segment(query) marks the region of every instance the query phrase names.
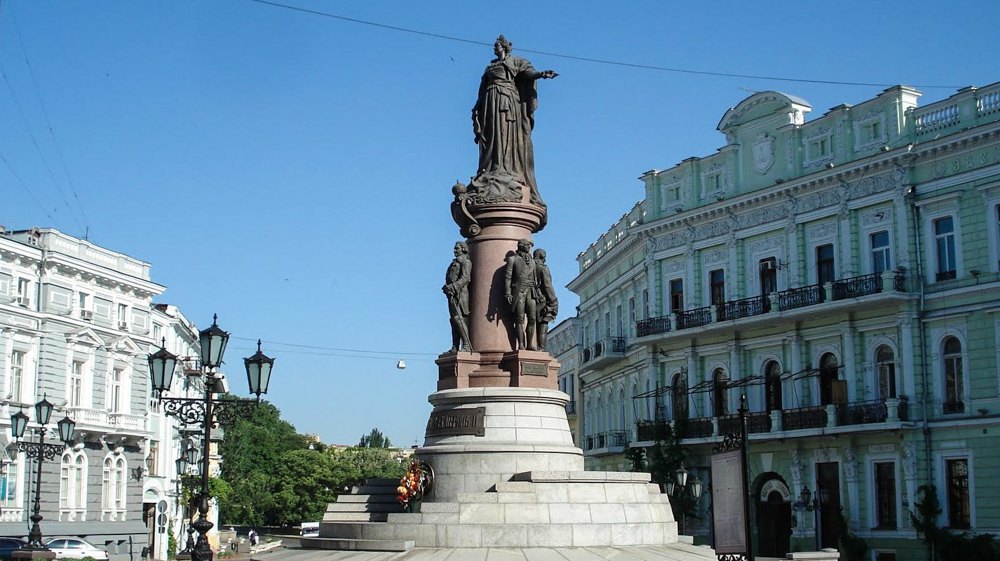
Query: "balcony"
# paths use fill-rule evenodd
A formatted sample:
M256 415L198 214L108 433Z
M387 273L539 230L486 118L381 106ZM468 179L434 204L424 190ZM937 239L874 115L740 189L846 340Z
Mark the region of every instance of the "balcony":
M866 307L879 302L893 302L906 293L906 282L905 273L901 271L888 271L842 279L821 285L811 285L769 294L724 302L716 305L678 312L673 318L666 316L646 319L635 323L638 338L667 338L680 331L695 328L710 330L714 328L731 328L732 324L728 323L724 326L715 326L721 322L750 323L768 318L773 321L774 315L795 317L808 314L825 313L832 308Z
M569 415L575 415L576 413L575 401L572 401L572 400L567 402L565 406L566 414Z
M72 417L77 421L77 432L89 432L116 433L126 435L144 435L147 431L145 416L118 412L86 408L68 408L72 413Z
M629 444L628 435L627 431L609 431L587 436L585 440L585 455L602 455L622 453Z
M610 337L600 340L590 347L584 349L583 356L583 363L585 368L590 369L599 369L624 359L627 346L625 337Z
M788 435L788 431L811 430L823 430L826 434L842 432L879 431L900 428L901 423L909 422L907 397L803 407L781 410L750 412L747 417L747 432L755 440L759 438L774 438L777 433L782 438L797 436L810 437L812 433L801 435ZM680 432L681 440L713 440L740 431L739 415L731 414L726 416L689 418L681 422L671 421L637 421L636 426L637 441L646 446L664 438L666 425L670 425ZM752 435L762 435L755 439Z

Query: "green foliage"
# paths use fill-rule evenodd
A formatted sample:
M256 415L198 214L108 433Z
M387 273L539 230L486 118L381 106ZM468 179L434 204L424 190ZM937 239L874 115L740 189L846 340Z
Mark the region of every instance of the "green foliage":
M626 450L626 457L632 466L631 471L636 472L645 472L647 469L645 454L645 449L641 447L630 447Z
M687 452L679 442L679 435L683 433L684 418L676 419L673 424L658 421L655 426L655 444L649 448L646 455L652 482L662 484L673 481L684 460L687 456ZM670 503L675 519L680 520L682 516L698 518L696 507L698 503L689 495L685 494L678 497L671 497Z
M391 441L380 432L377 428L373 428L369 434L361 436L358 447L375 448L391 448L392 446Z
M934 553L934 557L940 561L1000 561L1000 545L992 534L974 534L970 532L956 533L937 526L938 518L943 511L938 500L935 485L923 485L918 488L918 500L915 504L916 514L911 514L911 519L916 530L923 540Z
M328 503L333 502L338 494L365 478L399 478L405 469L396 458L388 438L375 428L360 440L366 446L338 450L311 441L311 437L297 433L292 425L281 419L279 409L264 401L248 419L241 419L226 428L220 450L224 463L223 478L210 480L212 496L218 498L223 525L284 526L321 518ZM189 481L185 480L185 495L189 496Z
M168 545L167 550L168 560L173 560L176 558L177 546L178 546L176 536L174 533L172 521L167 527L168 539Z
M866 561L869 547L866 541L850 532L847 521L842 512L837 512L836 523L838 529L839 543L839 549L845 561Z
M281 419L279 409L267 402L261 402L248 419L241 419L226 428L220 450L224 463L223 478L230 487L227 497L220 500L220 516L223 524L276 525L276 517L273 479L280 466L282 455L289 451L308 449L307 437L297 433L293 425Z

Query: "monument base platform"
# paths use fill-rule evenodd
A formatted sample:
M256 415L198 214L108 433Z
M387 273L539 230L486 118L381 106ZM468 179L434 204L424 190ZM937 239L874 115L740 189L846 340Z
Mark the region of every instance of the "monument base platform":
M285 548L252 557L252 561L402 561L442 561L487 561L500 558L504 561L564 561L568 559L594 561L717 561L713 549L681 542L672 544L655 546L609 546L578 548L545 547L529 548L502 548L498 547L461 549L419 548L399 553L349 551L328 551L299 548Z

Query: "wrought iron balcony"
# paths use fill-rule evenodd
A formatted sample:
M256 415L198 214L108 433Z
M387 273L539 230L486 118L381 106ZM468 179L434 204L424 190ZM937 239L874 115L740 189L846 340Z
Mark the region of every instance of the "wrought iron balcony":
M713 428L712 418L706 417L688 419L678 424L676 428L679 428L681 433L680 435L682 439L699 438L705 438L713 436Z
M625 337L612 337L595 342L591 347L584 350L584 364L589 368L598 369L618 361L624 359L627 346Z
M717 311L718 321L722 321L733 320L762 314L769 312L769 299L763 296L756 296L738 300L728 301L717 307Z
M839 300L860 297L875 294L882 292L882 275L879 273L870 274L839 280L833 282L833 300Z
M763 433L771 431L771 418L769 412L750 412L747 416L747 429L748 433ZM740 430L738 414L722 416L718 418L718 435L722 436L733 433L738 433Z
M662 440L665 436L665 431L668 423L662 421L638 421L636 424L638 442L653 442L657 440Z
M839 404L837 407L837 421L838 425L853 425L885 422L888 416L888 412L885 400L871 400L845 404Z
M685 329L707 325L712 322L711 307L704 307L676 313L677 329Z
M825 406L814 406L785 410L782 411L782 425L784 430L792 430L827 427L827 412Z
M823 302L825 298L825 293L821 285L812 285L804 287L790 289L778 293L779 309L783 311L815 305Z
M671 332L671 322L668 316L659 317L643 319L636 322L636 331L637 337L644 337L659 334Z

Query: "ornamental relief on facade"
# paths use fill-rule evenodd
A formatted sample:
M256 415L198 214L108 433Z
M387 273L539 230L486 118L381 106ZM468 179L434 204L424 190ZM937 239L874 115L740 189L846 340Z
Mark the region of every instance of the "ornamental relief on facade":
M731 222L730 217L722 218L709 222L696 225L688 224L683 229L679 228L657 239L656 250L667 250L726 234L739 229L745 229L785 219L794 219L795 215L827 207L840 207L843 199L837 189L829 188L820 192L797 198L790 197L783 204L773 205L736 215L735 226ZM849 200L899 188L904 185L905 171L897 166L890 172L862 179L856 182L844 184L843 191Z
M775 160L775 138L766 132L762 132L756 136L752 144L753 168L757 173L764 174L771 168Z
M702 260L704 264L714 264L725 261L726 259L727 252L720 248L704 251L702 254Z
M682 259L674 259L669 261L664 262L663 268L666 273L675 273L684 270L686 265L686 261Z
M837 227L836 222L828 221L827 222L811 226L807 228L807 239L811 242L832 238L836 235Z

